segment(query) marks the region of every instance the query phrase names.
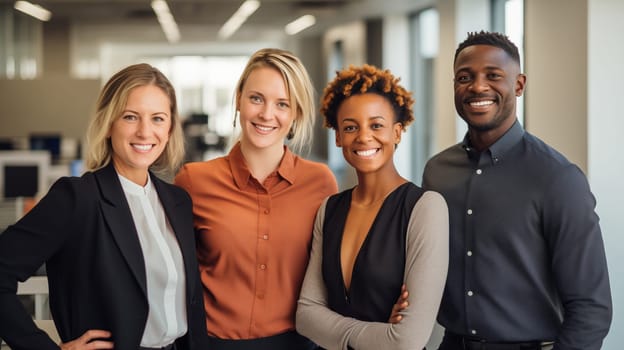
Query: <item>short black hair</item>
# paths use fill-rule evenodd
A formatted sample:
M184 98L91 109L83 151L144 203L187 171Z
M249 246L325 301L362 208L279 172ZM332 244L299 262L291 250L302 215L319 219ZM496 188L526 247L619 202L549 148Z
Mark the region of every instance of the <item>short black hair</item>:
M505 51L516 63L520 64L520 58L517 46L504 34L496 32L481 31L479 32L469 32L467 38L459 44L455 52L454 63L455 63L460 52L467 47L477 45L487 45L499 48Z

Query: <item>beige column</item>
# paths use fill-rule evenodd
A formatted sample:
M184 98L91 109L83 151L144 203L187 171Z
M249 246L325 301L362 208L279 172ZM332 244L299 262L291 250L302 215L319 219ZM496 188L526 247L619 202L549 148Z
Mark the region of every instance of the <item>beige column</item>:
M528 78L525 93L525 126L528 131L539 137L562 153L587 173L588 142L587 138L588 86L588 23L587 0L551 0L545 1L525 0L525 72Z

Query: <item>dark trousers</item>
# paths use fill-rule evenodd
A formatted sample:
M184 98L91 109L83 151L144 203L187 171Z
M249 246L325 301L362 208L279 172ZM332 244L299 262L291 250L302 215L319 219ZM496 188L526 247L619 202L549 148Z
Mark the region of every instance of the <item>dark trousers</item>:
M300 335L295 330L277 335L263 338L236 340L222 339L212 337L208 337L207 345L207 349L212 350L312 350L317 349L317 345L308 339Z
M488 341L471 337L466 337L446 331L438 350L549 350L553 348L553 343L545 341L508 342L488 342Z

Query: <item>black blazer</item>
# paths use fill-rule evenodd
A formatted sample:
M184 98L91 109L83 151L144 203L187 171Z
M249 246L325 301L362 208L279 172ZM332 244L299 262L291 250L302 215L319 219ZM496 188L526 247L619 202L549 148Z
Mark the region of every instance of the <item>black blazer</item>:
M0 235L0 336L14 349L29 349L38 350L59 348L45 333L37 328L16 295L17 281L27 280L45 261L48 277L50 306L52 315L62 341L67 342L80 336L89 329L102 329L111 331L115 349L136 350L139 346L148 314L145 265L138 237L129 207L115 168L111 165L78 178L62 178L55 183L47 194L30 212ZM196 257L191 200L186 192L178 187L167 183L150 174L170 223L176 235L185 263L189 333L177 341L178 349L196 349L206 333L202 293Z

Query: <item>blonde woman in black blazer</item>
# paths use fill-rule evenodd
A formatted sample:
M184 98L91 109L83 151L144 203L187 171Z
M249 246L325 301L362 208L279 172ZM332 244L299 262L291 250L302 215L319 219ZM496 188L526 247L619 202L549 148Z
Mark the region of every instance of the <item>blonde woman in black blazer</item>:
M0 336L14 349L195 349L205 333L205 320L195 252L191 200L185 191L158 178L152 171L175 171L183 157L183 142L173 87L163 74L146 63L127 67L113 76L102 90L87 135L86 173L81 177L61 177L30 212L0 235ZM62 342L58 346L42 331L36 327L16 296L17 282L27 280L44 262L47 268L51 312Z

